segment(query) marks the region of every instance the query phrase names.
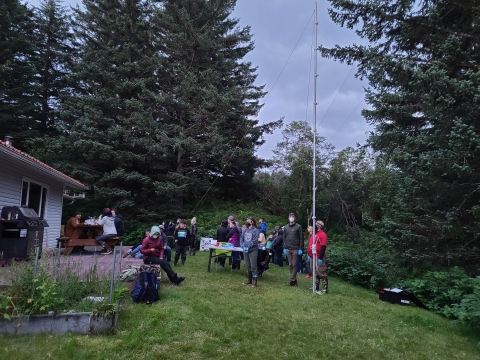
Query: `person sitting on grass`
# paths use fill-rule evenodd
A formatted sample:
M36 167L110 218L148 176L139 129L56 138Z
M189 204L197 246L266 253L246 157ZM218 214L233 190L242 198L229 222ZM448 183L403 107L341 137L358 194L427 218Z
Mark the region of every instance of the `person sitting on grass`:
M161 236L161 229L157 226L153 226L150 231L150 235L145 238L142 243L142 247L140 251L143 254L144 258L143 257L144 264L160 265L167 275L169 279L173 285L178 285L185 280L185 276L178 276L172 269L170 265L164 258L164 249L163 240Z
M140 251L142 247L142 243L135 245L131 248L131 250L127 252L124 251L123 254L123 258L127 258L125 257L130 256L137 258L137 259L141 259L143 258L143 254L140 253ZM151 227L148 227L145 231L145 237L148 237L150 234Z
M103 235L97 236L95 241L104 248L101 254L108 255L113 253L113 247L105 243L106 240L117 236L117 233L115 225L115 221L109 208L104 208L101 215L99 216L99 220L96 222L100 225L103 225Z

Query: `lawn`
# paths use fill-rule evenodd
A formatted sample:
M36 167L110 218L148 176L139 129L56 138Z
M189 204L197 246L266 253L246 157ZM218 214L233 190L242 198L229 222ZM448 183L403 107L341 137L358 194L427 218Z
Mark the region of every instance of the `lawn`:
M336 278L330 278L329 293L325 296L314 295L306 288L312 283L300 275L298 289L288 286L288 268L271 267L259 281L258 289L242 285L245 275L245 270L232 272L222 268L206 273L208 253L197 253L196 257L187 257L186 267L176 267L179 274L186 276L186 280L178 287L172 286L164 276L161 284L160 301L151 306L133 303L128 299L120 316L117 334L112 336L49 335L35 336L0 336L0 359L129 359L133 358L168 359L353 359L480 359L480 350L476 347L480 339L472 330L414 306L406 307L380 302L376 293L346 283Z

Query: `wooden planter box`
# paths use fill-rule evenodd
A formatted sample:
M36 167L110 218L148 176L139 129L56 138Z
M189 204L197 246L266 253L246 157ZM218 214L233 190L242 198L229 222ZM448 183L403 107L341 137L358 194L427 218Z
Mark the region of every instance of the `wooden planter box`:
M47 314L26 316L13 316L11 320L6 320L0 317L0 334L3 333L18 335L29 334L34 335L42 333L61 334L71 333L82 334L113 333L118 319L118 310L112 316L104 317L103 314L96 315L90 312L69 313L55 314L51 315Z

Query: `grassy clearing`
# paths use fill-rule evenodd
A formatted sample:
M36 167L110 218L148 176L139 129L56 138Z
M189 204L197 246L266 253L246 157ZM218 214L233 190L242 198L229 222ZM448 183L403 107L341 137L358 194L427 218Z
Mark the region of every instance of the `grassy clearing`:
M480 359L480 351L476 345L480 339L472 330L421 309L388 304L380 301L376 294L334 278L330 279L330 293L324 297L314 296L307 289L311 282L300 275L298 289L287 286L288 268L271 267L260 280L258 288L245 287L241 284L245 276L244 270L235 272L222 268L207 274L207 253L197 253L196 257L188 257L185 268L177 267L178 273L188 277L180 287L173 287L164 276L161 288L161 301L151 306L133 304L129 300L120 316L118 331L115 336L12 336L0 336L0 359L124 359L139 358L162 359L206 359L217 358L242 359Z

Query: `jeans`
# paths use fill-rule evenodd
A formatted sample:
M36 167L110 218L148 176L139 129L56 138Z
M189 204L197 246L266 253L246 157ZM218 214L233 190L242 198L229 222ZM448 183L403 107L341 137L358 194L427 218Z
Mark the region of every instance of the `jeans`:
M280 246L274 249L274 263L279 266L282 267L283 267L283 248Z
M302 273L303 271L303 256L299 255L298 258L298 262L297 273Z
M172 269L169 263L165 260L155 256L148 256L143 260L145 264L149 264L160 265L167 275L169 279L172 283L178 279L177 275Z
M135 255L135 258L140 259L144 258L143 257L143 254L140 253L140 251L142 247L141 245L140 245L135 248L136 249L131 250L130 254L133 256Z
M117 237L117 234L105 234L96 237L96 241L98 244L103 246L106 240L110 238Z
M164 256L168 262L171 262L171 258L172 250L170 246L166 246L166 249L164 251L165 256Z

